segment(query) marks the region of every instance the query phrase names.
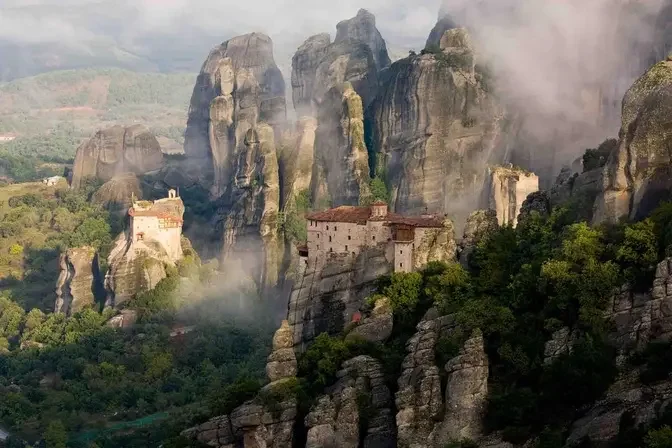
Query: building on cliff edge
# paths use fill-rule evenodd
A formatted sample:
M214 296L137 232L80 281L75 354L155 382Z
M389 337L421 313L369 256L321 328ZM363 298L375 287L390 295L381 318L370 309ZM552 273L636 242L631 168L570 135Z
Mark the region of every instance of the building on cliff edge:
M343 206L313 213L307 215L307 245L299 249L300 256L306 258L309 268L319 267L331 258L356 257L366 248L384 246L387 252L393 252L394 272L410 272L418 268L416 250L426 245L426 241L434 236L438 230L444 229L446 219L427 214L417 217L404 216L389 212L387 204L383 202L377 202L370 206Z
M182 252L181 239L183 223L184 204L175 190L170 189L167 198L154 201L134 201L128 213L130 217L130 237L133 243L154 241L159 243L165 250L169 258L174 261L182 259Z

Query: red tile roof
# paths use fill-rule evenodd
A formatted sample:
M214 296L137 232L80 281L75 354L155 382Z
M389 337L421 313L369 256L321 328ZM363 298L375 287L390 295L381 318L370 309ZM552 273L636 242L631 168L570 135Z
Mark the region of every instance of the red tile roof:
M340 207L318 212L310 213L305 217L309 220L324 222L333 222L354 223L364 225L368 221L382 221L388 224L402 224L414 227L421 227L434 228L443 227L442 219L438 217L428 215L419 217L415 216L405 216L394 213L388 213L385 217L375 218L371 218L371 207L367 206L355 207L357 206L340 206Z

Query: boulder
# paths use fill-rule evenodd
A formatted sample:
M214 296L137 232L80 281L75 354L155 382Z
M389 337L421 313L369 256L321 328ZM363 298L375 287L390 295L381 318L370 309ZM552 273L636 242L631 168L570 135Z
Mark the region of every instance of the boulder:
M457 245L455 239L455 231L453 223L450 219L444 217L441 228L425 229L423 236L413 253L413 266L415 270L419 270L426 266L430 262L437 262L450 263L455 261L457 256Z
M94 306L98 295L102 289L102 276L99 269L98 256L94 248L90 247L69 248L59 259L60 273L57 281L56 290L57 299L55 305L54 312L65 314L69 316L80 311L86 307Z
M117 125L97 132L94 137L82 144L77 150L72 171L71 186L78 189L86 179L97 179L106 182L119 174L126 173L143 174L162 168L164 157L157 139L144 125L134 125L126 128Z

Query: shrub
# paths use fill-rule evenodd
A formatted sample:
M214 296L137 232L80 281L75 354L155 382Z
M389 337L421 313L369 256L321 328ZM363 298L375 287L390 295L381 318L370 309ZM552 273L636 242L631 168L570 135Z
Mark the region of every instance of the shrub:
M644 440L644 447L649 448L672 448L672 427L666 425L661 428L649 431Z

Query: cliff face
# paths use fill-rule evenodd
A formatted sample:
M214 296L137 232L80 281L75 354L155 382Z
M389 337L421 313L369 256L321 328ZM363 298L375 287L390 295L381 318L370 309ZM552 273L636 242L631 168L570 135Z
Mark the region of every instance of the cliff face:
M396 395L397 414L396 419L399 442L398 446L403 448L442 447L452 441L465 439L478 440L482 435L482 423L487 397L488 361L484 349L482 336L477 333L467 340L457 357L452 359L445 366L437 366L434 353L439 340L449 335L455 327L453 316L437 317L436 310L430 310L417 327L417 332L408 342L406 348L408 353L404 361L402 373L398 380L399 389ZM442 393L440 370L445 368L447 375L447 383L445 397Z
M273 130L270 125L260 124L253 129L249 129L244 137L245 149L241 151L231 173L234 182L221 199L218 224L223 238L222 263L239 263L255 280L258 287L272 286L277 283L281 258L281 251L277 230L280 199L278 163Z
M136 125L129 127L115 126L98 132L88 141L82 144L77 150L72 173L71 186L78 189L86 178L94 178L107 182L118 174L127 173L141 174L160 169L163 163L163 155L159 143L151 132L145 127L141 125Z
M604 170L604 184L603 193L596 199L594 222L616 222L622 217L638 218L651 212L667 195L672 186L672 178L671 174L672 162L668 149L672 141L668 125L672 112L672 61L664 61L655 65L634 83L623 99L622 120L618 149L611 154Z
M452 217L465 218L480 201L486 177L487 163L498 160L496 149L501 131L503 112L487 88L481 76L474 68L474 56L465 29L454 29L446 32L441 39L441 53L411 56L392 65L382 81L380 91L373 105L373 144L377 152L376 171L385 173L395 211L405 213L423 213L426 207L431 213L449 213Z
M57 297L54 312L63 313L69 316L80 311L85 307L96 305L96 296L102 288L102 277L99 269L98 258L95 249L89 247L69 248L65 253L61 254L59 262L61 271L57 281L56 290Z
M324 99L319 110L315 144L315 156L311 181L311 190L314 203L321 207L327 204L332 206L349 205L357 205L369 196L369 169L367 149L364 140L364 117L362 100L350 84L346 83L340 88L332 88Z
M539 190L539 178L533 174L520 169L503 167L497 167L491 170L490 185L490 208L496 212L498 223L500 225L511 225L515 227L524 202L529 195Z
M244 146L244 138L248 130L256 125L258 120L273 125L281 125L285 119L285 84L281 73L274 61L271 38L262 34L253 33L234 38L213 49L206 60L197 79L191 101L185 139L185 153L192 163L203 168L202 175L212 175L213 192L215 196L222 194L226 187L226 170L232 166L231 160Z
M389 66L390 62L385 43L375 25L375 17L366 10L360 10L356 17L339 23L337 27L337 36L332 44L327 34L312 36L299 48L292 61L292 81L294 105L299 115L314 115L318 113L319 106L325 96L333 87L337 87L348 81L362 98L365 109L374 97L377 89L379 71Z

